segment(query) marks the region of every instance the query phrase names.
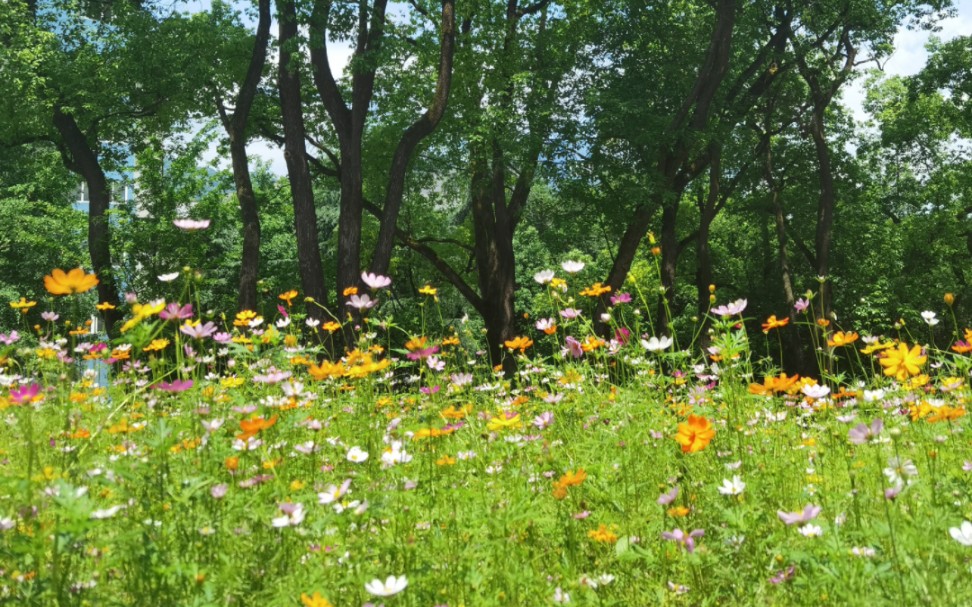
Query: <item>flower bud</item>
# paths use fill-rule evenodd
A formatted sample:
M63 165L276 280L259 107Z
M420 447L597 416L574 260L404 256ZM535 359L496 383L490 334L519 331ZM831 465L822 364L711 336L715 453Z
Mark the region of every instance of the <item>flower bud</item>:
M950 307L954 304L955 298L954 294L950 292L946 293L945 293L943 298L946 305L950 306Z

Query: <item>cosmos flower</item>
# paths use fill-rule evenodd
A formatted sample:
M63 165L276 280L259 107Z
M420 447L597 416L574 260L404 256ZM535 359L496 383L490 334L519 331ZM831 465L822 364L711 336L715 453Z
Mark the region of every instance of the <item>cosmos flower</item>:
M392 281L389 277L366 272L362 272L361 277L362 281L370 288L374 290L378 290L390 286Z
M57 296L83 293L95 287L99 282L95 274L86 274L82 268L75 268L66 273L60 269L53 270L51 274L44 276L44 282L46 290L53 295Z
M542 285L548 284L554 279L555 275L554 270L544 270L534 274L533 279L538 283Z
M685 532L678 527L670 532L668 531L662 532L661 537L667 540L674 541L681 545L690 553L694 552L695 546L695 539L704 536L704 530L700 529L696 529L688 533Z
M865 443L878 437L883 429L884 423L881 418L875 418L869 426L863 423L859 424L848 431L848 438L851 443L859 445Z
M816 518L823 509L819 506L807 504L802 512L785 512L780 509L777 513L779 518L787 525L801 524L806 523Z
M724 479L721 486L718 489L722 495L732 496L741 495L745 489L746 485L738 475L734 475L732 479Z
M563 262L561 266L564 271L570 274L574 274L579 272L583 270L586 264L584 262L576 261L572 261L568 260Z
M374 579L365 585L365 590L372 595L384 597L391 596L400 593L407 587L408 583L407 579L405 575L397 576L391 575L383 582L379 579Z
M347 460L354 463L362 463L368 459L369 454L358 446L353 446L348 452L346 456Z
M683 453L695 453L701 451L707 446L714 436L715 432L710 421L705 417L693 415L689 415L687 422L680 423L678 427L678 432L674 438L681 446Z
M642 347L651 352L657 352L665 350L672 346L674 340L669 336L663 336L660 338L653 336L646 340L642 338L641 343Z
M960 527L953 527L948 530L952 538L964 546L968 547L972 547L972 522L967 521L963 521Z
M281 528L291 526L297 526L301 524L305 517L304 507L302 503L293 503L285 502L278 505L279 509L282 513L282 516L272 519L272 526L276 528Z
M349 300L345 304L360 311L372 308L378 303L377 300L372 300L369 295L366 294L360 295L355 294L350 296Z
M207 219L196 220L185 218L183 219L177 219L173 221L173 225L182 230L187 231L195 231L207 229L210 226L211 220Z
M746 308L748 303L746 299L739 299L730 303L719 306L712 309L712 313L725 318L741 314Z

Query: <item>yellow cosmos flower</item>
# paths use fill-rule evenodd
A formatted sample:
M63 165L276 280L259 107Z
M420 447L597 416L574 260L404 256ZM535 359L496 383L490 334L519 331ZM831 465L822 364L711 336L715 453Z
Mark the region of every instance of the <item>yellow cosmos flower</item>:
M581 291L579 295L590 297L598 297L611 291L611 287L607 285L603 285L599 281L593 285Z
M492 432L496 432L507 429L517 429L521 427L521 421L520 414L516 414L509 417L507 413L502 412L490 419L487 425L487 429Z
M99 283L98 279L95 274L86 274L82 268L75 268L66 273L60 269L53 269L52 274L44 276L44 282L46 290L53 295L67 295L81 293L88 291Z
M164 349L168 346L170 342L168 339L163 338L161 339L155 339L147 346L142 349L146 352L160 351Z
M13 301L9 302L10 307L21 312L23 314L27 314L30 309L36 306L36 301L28 301L22 296L19 301Z
M107 311L116 309L116 306L108 302L101 302L95 306L97 310L102 311Z
M290 307L293 299L295 299L298 295L298 291L294 290L290 290L280 294L279 293L278 298L286 302L287 306Z
M920 345L916 345L909 349L908 344L901 342L896 348L887 350L879 362L884 369L884 375L903 381L920 373L921 366L926 362L927 356L921 354L922 349Z
M419 289L419 293L422 294L432 296L434 297L437 296L437 289L428 284Z

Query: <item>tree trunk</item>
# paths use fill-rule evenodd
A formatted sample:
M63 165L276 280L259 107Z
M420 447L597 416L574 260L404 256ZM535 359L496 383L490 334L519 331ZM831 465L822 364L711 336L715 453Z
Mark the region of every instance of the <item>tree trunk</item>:
M258 203L253 190L246 150L246 128L252 106L265 67L271 20L270 0L259 0L258 9L259 16L256 34L248 68L238 94L232 116L227 116L221 100L217 99L218 110L229 139L233 172L243 227L242 255L240 272L238 310L256 310L258 300L257 285L259 274L261 230Z
M710 172L709 187L705 200L700 210L699 232L697 238L697 268L696 277L697 299L697 312L700 323L704 323L706 314L709 308L709 286L713 281L711 250L709 239L711 225L717 213L720 194L721 168L721 153L716 149L713 154L709 170ZM706 335L704 329L701 334Z
M243 224L242 257L240 270L238 310L257 310L257 283L259 276L261 229L258 204L253 188L249 171L245 140L243 133L232 133L230 137L230 148L235 186Z
M502 365L508 377L512 377L516 369L515 357L507 353L504 342L515 337L515 314L514 310L515 280L515 259L512 243L512 226L505 199L505 173L502 156L497 142L493 142L492 162L487 161L484 151L473 152L472 183L472 206L474 229L474 247L483 315L487 332L486 337L492 365Z
M110 206L111 194L109 185L96 153L77 124L73 116L64 113L60 108L55 108L53 119L69 157L64 159L67 166L84 180L89 191L88 236L88 247L94 273L98 276L99 282L97 289L100 301L112 304L116 308L102 312L108 336L116 337L115 324L121 317L121 312L117 308L120 304L112 263L110 247L110 226L107 214Z
M813 140L818 162L818 175L820 186L815 241L816 272L818 276L825 279L820 284L820 293L823 317L829 318L832 307L832 285L829 274L829 256L832 237L836 196L830 148L825 135L824 118L825 106L821 107L815 103L810 126L810 132Z
M285 156L294 208L299 271L304 295L312 298L321 305L326 305L326 294L318 235L316 210L306 154L304 122L301 103L301 84L293 46L298 38L298 28L293 0L280 0L278 4L280 14L279 33L280 42L278 87L281 105L285 142ZM317 305L309 304L307 308L308 315L320 319L324 311Z
M440 55L439 69L436 88L430 105L426 112L406 129L397 146L389 173L388 184L379 231L371 266L372 273L387 274L391 258L397 218L403 199L406 174L408 165L415 150L421 141L434 132L444 114L447 105L451 87L455 38L455 25L454 0L442 0Z

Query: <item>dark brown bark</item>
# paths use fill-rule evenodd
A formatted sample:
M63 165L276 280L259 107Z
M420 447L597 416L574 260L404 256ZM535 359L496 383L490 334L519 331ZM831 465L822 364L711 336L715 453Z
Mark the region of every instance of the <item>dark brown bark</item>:
M316 3L312 16L310 33L311 41L310 55L314 68L315 85L338 137L340 153L340 212L338 230L338 257L337 288L340 293L347 287L358 285L361 266L361 233L364 204L362 154L363 135L373 91L376 72L376 67L357 67L352 75L351 102L349 107L331 72L326 46L330 1ZM371 272L387 274L395 237L397 219L402 203L408 166L417 147L438 126L447 105L451 84L455 37L454 0L442 0L440 58L436 87L427 111L404 131L392 159L380 222L379 233L371 265ZM354 61L362 66L371 65L366 57L379 51L383 40L386 0L377 0L370 9L365 1L360 3Z
M98 276L99 282L97 289L100 301L112 304L116 309L103 311L102 315L104 319L107 333L114 338L116 334L115 325L122 315L117 308L120 304L112 263L110 247L110 225L108 215L111 198L110 187L97 155L72 115L66 113L58 106L54 111L53 122L62 140L65 165L84 180L89 191L88 236L88 247L94 273Z
M383 275L387 273L391 258L396 222L403 198L407 167L418 144L435 130L444 115L450 92L453 66L453 58L455 42L455 17L453 0L442 0L442 9L440 55L437 83L431 104L425 113L405 130L399 142L394 155L389 173L388 184L378 238L371 265L372 272Z
M768 131L761 133L761 146L764 150L763 177L769 192L771 206L773 214L777 240L777 251L782 285L790 323L783 333L784 346L787 354L784 361L781 361L787 371L805 374L806 364L803 348L799 338L799 328L797 324L797 313L795 307L796 298L787 247L788 239L782 202L783 183L776 178L774 171L772 145Z
M338 228L338 265L336 279L338 297L348 287L356 286L360 283L361 257L361 236L363 201L362 147L364 130L374 89L376 70L371 60L373 55L380 51L384 35L387 0L376 0L371 8L365 0L359 3L357 34L352 62L357 65L351 77L351 103L349 108L332 74L326 48L328 20L332 1L322 0L314 5L310 28L310 53L316 87L337 134L340 152L340 196Z
M721 152L715 145L709 169L710 174L708 191L704 201L700 206L700 217L697 241L697 268L696 277L697 299L697 313L702 323L709 308L709 286L713 281L712 259L709 238L711 225L719 209L721 174Z
M271 21L270 0L259 0L257 29L250 60L244 79L236 98L233 113L228 115L218 99L217 103L223 125L229 137L234 182L243 226L242 255L239 282L238 310L256 309L258 297L257 284L259 276L261 231L258 202L253 189L246 149L247 138L246 131L250 113L266 61Z
M657 163L659 184L656 202L662 206L661 247L661 283L665 290L666 301L671 304L675 286L677 258L679 253L677 230L678 208L683 190L688 181L703 169L700 159L690 159L690 140L707 127L712 110L712 104L728 70L731 44L737 9L734 0L719 0L716 7L715 21L708 49L692 90L684 98L680 108L669 125L668 132L674 138L670 144L660 151ZM641 241L647 232L651 213L647 206L641 205L636 209L627 227L606 283L616 289L622 285L629 272ZM660 306L658 326L663 334L670 333L667 310L664 304Z
M304 119L301 104L300 77L294 51L297 40L298 27L295 8L293 0L278 0L279 36L280 43L278 89L280 98L285 140L284 151L294 208L297 243L298 263L304 295L312 298L322 305L326 305L326 294L318 235L316 211L306 152ZM316 305L310 304L307 308L308 315L320 319L323 311Z
M514 309L515 277L515 256L512 245L512 223L507 206L505 188L505 171L502 152L498 143L494 142L491 153L485 150L474 151L472 171L472 208L477 269L480 296L483 303L482 313L486 327L486 336L490 359L494 365L502 365L509 376L516 370L515 358L506 351L503 343L515 336L515 313Z
M806 53L797 53L797 65L800 75L807 84L810 92L811 109L808 130L814 145L818 164L818 179L820 188L814 246L814 269L819 277L824 279L821 283L819 296L824 317L829 317L832 309L833 297L829 263L835 210L837 195L832 164L832 155L826 135L826 111L839 89L848 79L854 67L857 51L850 35L850 26L845 26L838 39L835 50L827 56L823 66L811 66L807 61ZM835 68L837 73L825 82L827 73Z

